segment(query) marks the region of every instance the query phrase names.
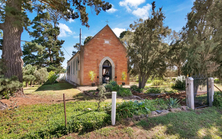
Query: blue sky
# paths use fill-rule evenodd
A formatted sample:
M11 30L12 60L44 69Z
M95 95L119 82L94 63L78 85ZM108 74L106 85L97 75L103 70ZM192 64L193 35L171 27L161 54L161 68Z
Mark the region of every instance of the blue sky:
M67 61L71 58L74 44L79 42L79 33L80 27L82 30L82 42L88 36L93 36L107 24L107 20L110 27L111 27L118 37L121 32L125 30L129 29L129 25L135 21L140 18L147 19L151 12L152 7L151 4L154 0L105 0L113 5L112 9L111 9L106 12L102 12L98 15L89 7L87 7L87 11L89 15L89 22L90 28L81 25L80 19L70 20L69 21L61 20L59 22L60 32L59 39L65 40L65 42L62 49L65 55L65 59L62 65L65 69ZM186 16L188 12L190 12L193 5L193 0L156 0L156 8L163 7L163 11L166 17L164 23L165 26L169 26L173 30L180 31L186 23ZM29 37L28 33L25 30L22 35L22 40L30 41L34 38ZM35 15L35 13L28 15L32 19ZM21 46L25 43L22 42ZM64 51L65 48L67 52ZM1 51L0 54L1 56Z

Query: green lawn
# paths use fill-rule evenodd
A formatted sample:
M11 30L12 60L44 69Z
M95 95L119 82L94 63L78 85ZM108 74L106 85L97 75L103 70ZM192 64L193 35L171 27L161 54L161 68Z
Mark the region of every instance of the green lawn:
M80 93L81 92L77 89L72 87L74 86L68 83L64 82L62 83L57 83L50 85L45 85L39 86L41 85L36 85L33 87L24 88L24 93L27 95L36 95L44 97L46 97L54 99L62 99L63 95L64 92L66 94L66 98L68 99L72 98Z
M179 138L204 138L209 139L213 138L220 139L222 136L222 108L211 107L213 108L207 108L199 110L186 112L170 113L164 116L154 117L150 118L146 118L140 121L135 121L131 122L127 120L121 122L115 126L104 127L95 131L82 135L71 134L65 137L76 138L91 138L89 139L98 138L136 138L134 139L141 138L159 138L163 139L168 138L168 139Z
M0 132L1 134L0 139L17 138L88 138L141 138L145 137L150 138L222 138L222 108L213 107L209 108L186 112L170 113L164 116L143 118L142 121L136 121L128 119L123 119L117 122L117 126L110 126L110 115L103 111L100 112L96 111L97 105L96 100L88 98L81 93L76 89L72 88L72 85L65 83L58 83L51 85L47 85L25 88L25 95L34 95L44 97L52 97L60 99L63 93L66 93L68 97L76 99L71 102L67 102L66 109L67 107L67 130L64 125L64 108L62 103L50 104L43 104L23 106L10 110L0 111ZM104 106L110 103L111 99L101 104ZM86 109L91 107L91 111Z

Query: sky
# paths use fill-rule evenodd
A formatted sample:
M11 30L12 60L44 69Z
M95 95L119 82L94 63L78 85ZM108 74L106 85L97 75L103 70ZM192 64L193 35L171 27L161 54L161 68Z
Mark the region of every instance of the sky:
M80 27L82 31L82 43L87 36L94 36L98 32L105 26L108 24L117 36L118 37L121 32L129 29L129 25L133 23L139 18L146 19L150 16L152 7L151 4L154 0L104 0L112 4L112 8L106 12L102 11L99 15L96 15L95 11L89 7L87 7L87 11L89 19L88 23L89 23L90 27L88 28L82 25L80 19L70 20L69 21L59 20L60 34L57 38L65 41L62 50L64 54L65 59L62 65L66 69L67 61L72 57L72 51L76 49L72 48L75 44L79 42ZM164 26L168 26L171 30L180 31L184 25L185 26L187 21L186 18L187 13L191 12L191 9L193 5L193 0L156 0L156 8L163 7L163 12L166 17L164 21ZM33 40L25 30L22 34L22 41L29 41ZM32 19L37 15L34 13L29 13L28 16ZM21 42L21 48L24 44L24 42ZM1 56L1 51L0 54Z

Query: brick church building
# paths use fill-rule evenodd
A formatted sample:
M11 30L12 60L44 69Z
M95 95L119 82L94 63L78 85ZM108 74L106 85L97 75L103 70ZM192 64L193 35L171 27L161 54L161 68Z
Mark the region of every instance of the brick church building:
M128 72L128 68L127 62L128 60L126 56L127 55L125 46L121 43L117 36L114 33L111 28L107 25L103 28L103 29L98 32L92 39L83 46L81 46L80 51L77 52L67 63L67 81L80 85L91 85L92 81L90 80L89 73L90 71L94 71L96 73L95 80L94 82L98 85L99 84L106 83L112 80L116 81L118 84L122 84L122 82L129 84L129 77L127 73L127 79L124 81L122 81L122 74L124 72Z

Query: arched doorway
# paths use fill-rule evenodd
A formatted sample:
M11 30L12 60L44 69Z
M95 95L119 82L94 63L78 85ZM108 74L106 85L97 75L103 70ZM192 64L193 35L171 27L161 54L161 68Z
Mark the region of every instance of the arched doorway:
M99 82L100 84L107 83L107 81L114 80L115 80L115 65L111 58L107 57L106 57L102 59L99 65Z
M103 63L102 70L102 83L107 83L111 81L112 79L112 67L111 63L107 60Z

